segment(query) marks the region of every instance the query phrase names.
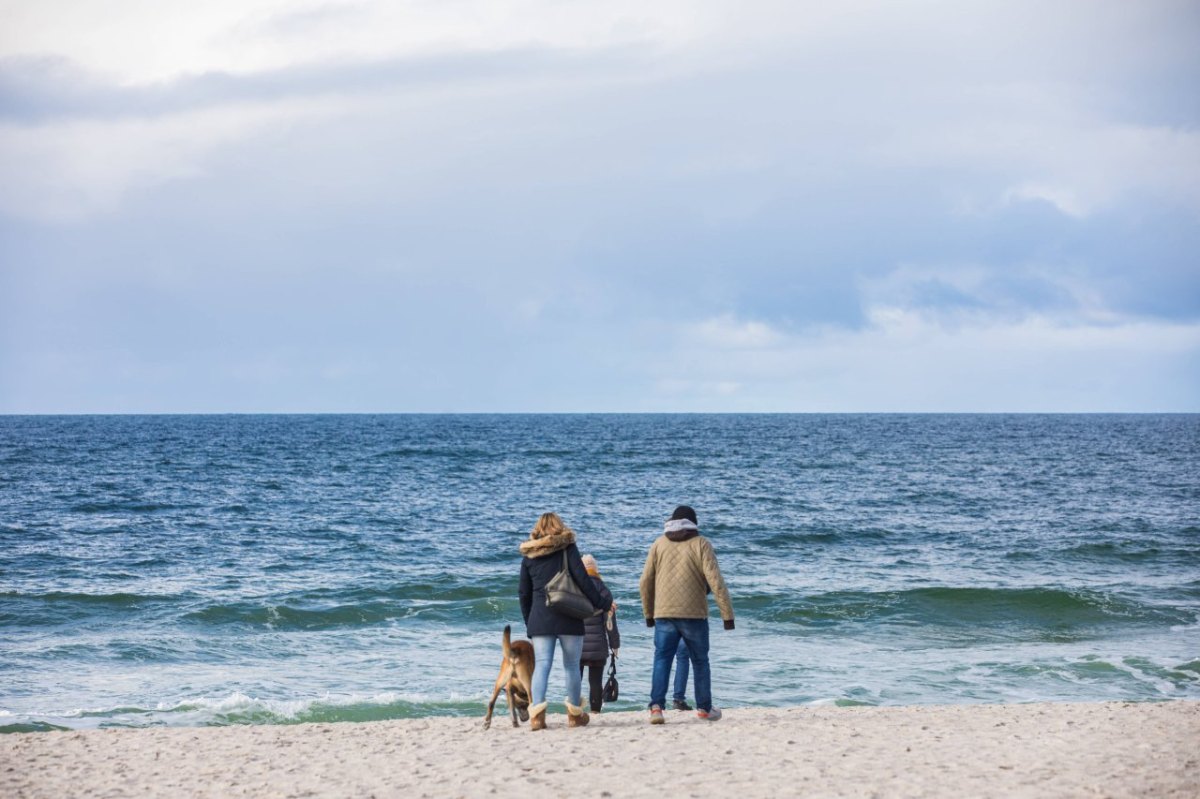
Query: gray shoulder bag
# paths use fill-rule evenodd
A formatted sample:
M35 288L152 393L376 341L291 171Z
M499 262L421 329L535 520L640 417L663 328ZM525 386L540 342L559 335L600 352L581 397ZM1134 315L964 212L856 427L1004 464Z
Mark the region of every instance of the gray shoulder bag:
M546 604L548 608L559 614L578 619L586 619L599 612L579 588L571 576L568 566L567 552L564 548L561 570L545 585Z

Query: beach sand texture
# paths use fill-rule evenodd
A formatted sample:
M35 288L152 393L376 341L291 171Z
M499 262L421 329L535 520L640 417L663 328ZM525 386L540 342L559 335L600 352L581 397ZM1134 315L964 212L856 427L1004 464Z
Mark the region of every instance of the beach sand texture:
M1200 797L1200 703L1181 701L1149 704L1113 703L925 706L898 708L840 708L734 709L717 723L702 722L691 713L669 712L667 725L651 728L644 712L604 713L585 729L567 730L565 715L550 716L548 730L535 734L498 714L488 732L474 719L448 717L357 723L222 727L123 729L15 734L0 737L0 797L125 797L132 796L271 797L642 796L717 797L845 796L850 797Z

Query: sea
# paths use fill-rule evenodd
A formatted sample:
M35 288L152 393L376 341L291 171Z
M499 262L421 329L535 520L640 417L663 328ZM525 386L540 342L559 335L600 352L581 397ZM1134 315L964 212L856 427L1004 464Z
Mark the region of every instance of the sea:
M1200 415L598 415L296 415L0 416L0 732L116 727L347 722L437 715L481 718L500 664L502 629L525 635L517 595L520 545L541 512L556 511L576 531L582 551L593 553L618 604L620 700L611 709L642 708L648 699L654 633L643 619L637 585L647 551L676 505L691 504L716 551L736 609L736 630L724 631L712 606L711 652L714 699L724 707L1200 700ZM565 694L561 668L555 664L549 697Z

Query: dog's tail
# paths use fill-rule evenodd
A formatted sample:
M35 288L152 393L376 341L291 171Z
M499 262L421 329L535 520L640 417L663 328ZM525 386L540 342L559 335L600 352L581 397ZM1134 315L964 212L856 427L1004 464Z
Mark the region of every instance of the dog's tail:
M505 660L509 660L511 657L511 625L506 625L503 634L503 656Z

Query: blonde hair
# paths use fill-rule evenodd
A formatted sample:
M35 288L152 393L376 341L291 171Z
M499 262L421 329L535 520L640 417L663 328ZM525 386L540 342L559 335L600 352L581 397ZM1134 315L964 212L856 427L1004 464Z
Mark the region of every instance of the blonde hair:
M556 513L548 512L541 515L531 531L530 538L535 540L549 536L569 532L573 532L562 520Z
M599 575L598 563L592 554L586 554L582 556L582 561L587 571Z

